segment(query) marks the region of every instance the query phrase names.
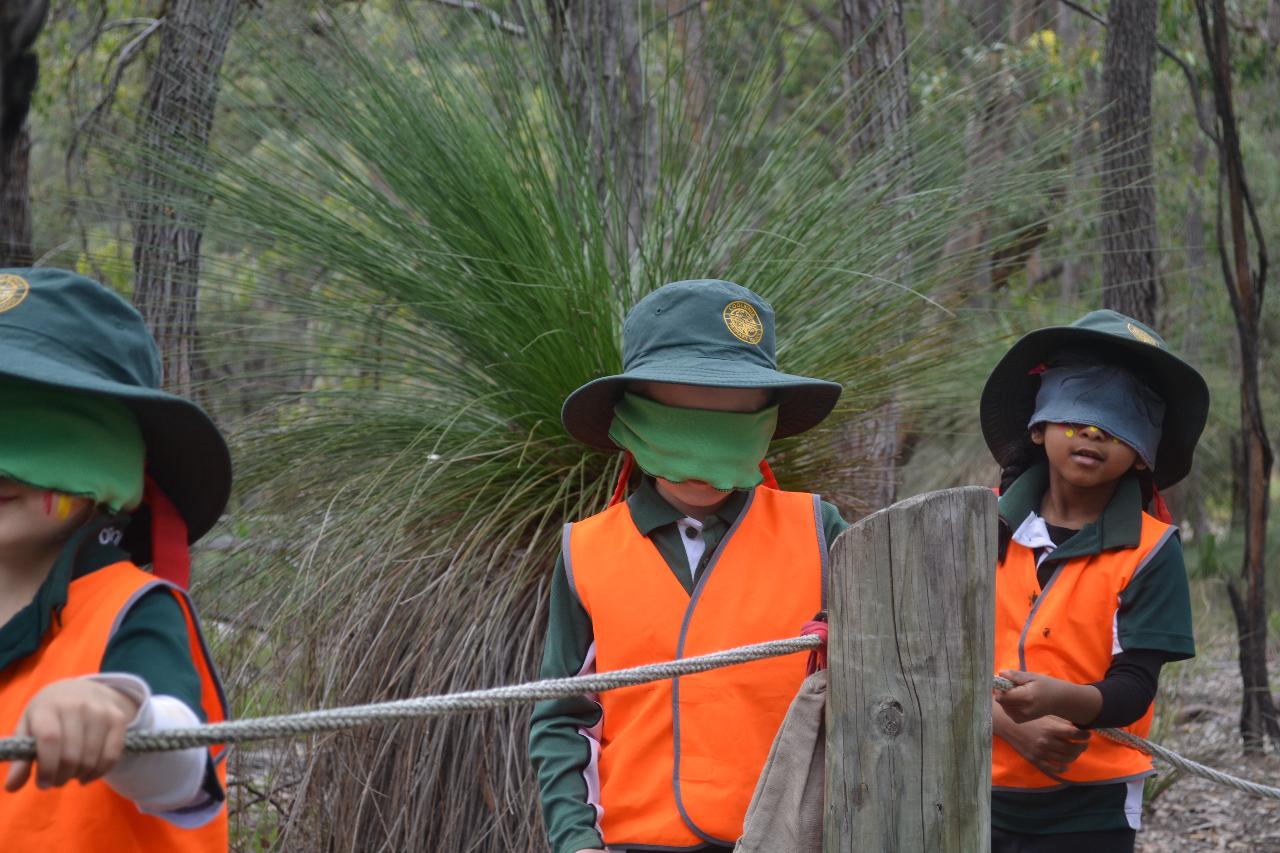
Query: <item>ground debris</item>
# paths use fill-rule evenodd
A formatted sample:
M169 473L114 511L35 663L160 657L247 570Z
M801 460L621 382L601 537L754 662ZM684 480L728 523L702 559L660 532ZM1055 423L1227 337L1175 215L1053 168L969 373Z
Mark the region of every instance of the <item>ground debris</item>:
M1152 739L1206 765L1249 780L1273 785L1280 777L1280 756L1273 750L1264 756L1246 757L1241 750L1238 722L1241 688L1238 663L1234 656L1234 638L1218 637L1219 642L1202 643L1198 659L1167 668L1168 682L1162 674L1161 699L1164 709L1161 722L1152 732ZM1136 848L1139 853L1206 853L1213 851L1249 851L1253 853L1280 853L1280 801L1255 797L1197 778L1183 775L1148 805ZM1269 659L1277 660L1273 649Z

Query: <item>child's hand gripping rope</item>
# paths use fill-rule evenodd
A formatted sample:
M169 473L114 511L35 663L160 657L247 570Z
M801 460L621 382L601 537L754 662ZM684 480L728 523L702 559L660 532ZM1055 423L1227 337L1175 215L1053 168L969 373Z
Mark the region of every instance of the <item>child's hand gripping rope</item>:
M37 786L41 788L61 786L75 778L83 784L100 778L114 767L124 754L126 728L138 712L139 702L119 690L88 678L75 678L55 682L40 690L27 706L15 735L34 737L37 753L35 759L18 760L12 763L5 781L5 791L18 791L30 778L34 762Z

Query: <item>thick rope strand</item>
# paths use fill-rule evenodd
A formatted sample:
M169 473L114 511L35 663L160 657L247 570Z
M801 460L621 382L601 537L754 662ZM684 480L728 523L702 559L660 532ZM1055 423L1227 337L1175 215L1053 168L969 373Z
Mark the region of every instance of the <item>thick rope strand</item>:
M125 750L130 753L166 751L344 730L379 723L506 707L510 705L596 693L698 673L742 663L816 649L824 643L821 637L808 635L745 646L705 655L597 674L537 681L465 692L275 716L246 719L158 732L131 732L126 735ZM1103 727L1097 733L1150 755L1182 771L1255 796L1280 800L1280 788L1262 785L1218 771L1123 730ZM29 737L0 738L0 762L35 758L35 740ZM1013 688L1013 683L999 676L992 679L992 690L1003 692Z
M343 730L377 723L491 709L542 700L571 697L668 679L757 660L812 650L823 642L816 636L802 636L749 645L715 653L602 673L539 681L457 693L267 717L243 719L186 728L147 732L131 732L126 735L125 752L132 753L165 751ZM0 738L0 761L35 758L34 739L30 737Z

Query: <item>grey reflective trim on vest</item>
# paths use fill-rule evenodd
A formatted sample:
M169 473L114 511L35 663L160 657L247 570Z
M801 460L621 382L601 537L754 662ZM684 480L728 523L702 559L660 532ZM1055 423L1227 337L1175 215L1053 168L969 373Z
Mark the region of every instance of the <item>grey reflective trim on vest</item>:
M230 711L219 673L207 646L197 612L187 592L175 584L160 578L154 578L134 592L117 613L108 635L108 644L115 635L127 614L142 597L158 587L165 587L181 597L186 610L195 628L195 633L200 645L199 651L213 683L218 701L221 707L224 719L230 719ZM225 747L214 761L215 766L225 760L230 751ZM191 649L193 656L197 650Z
M821 511L821 497L817 494L813 494L813 501L814 516L820 559L820 606L824 611L827 606L828 566L828 546Z
M561 554L569 590L574 599L585 613L586 609L577 590L573 572L570 542L572 523L565 523L562 534L562 546Z
M1025 657L1025 641L1030 627L1039 607L1054 585L1066 563L1063 561L1058 563L1049 581L1041 591L1028 615L1018 642L1018 652L1019 666L1022 671L1029 671L1027 665ZM1033 565L1033 571L1037 568Z
M1132 583L1146 566L1158 555L1171 536L1178 532L1178 528L1171 524L1146 556L1138 563L1129 579L1129 583Z
M714 571L732 538L752 509L756 493L754 488L738 517L718 545L712 559L698 577L682 622L676 653L676 660L683 658L686 639L692 617L706 583ZM676 805L683 821L692 832L712 844L733 847L735 842L718 838L703 831L690 818L683 802L680 781L681 743L680 734L679 689L680 678L672 678L673 742L674 746L673 783Z
M1048 787L1032 788L992 785L992 792L1023 793L1051 793L1074 787L1085 787L1118 784L1122 784L1147 778L1157 774L1153 768L1139 773L1126 776L1094 781L1070 781L1051 774L1046 774L1062 783Z

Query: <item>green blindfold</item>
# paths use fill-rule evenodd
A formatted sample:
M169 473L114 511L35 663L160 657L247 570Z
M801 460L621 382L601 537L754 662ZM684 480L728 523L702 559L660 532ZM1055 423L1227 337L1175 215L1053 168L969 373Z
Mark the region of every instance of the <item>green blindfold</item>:
M126 405L116 399L19 380L0 378L0 476L52 491L89 497L115 511L132 509L142 502L145 446L136 417Z
M755 412L745 413L671 407L627 392L616 405L609 436L616 444L631 452L640 468L646 473L673 482L699 479L721 490L753 488L764 480L759 468L777 426L778 410L777 405Z

